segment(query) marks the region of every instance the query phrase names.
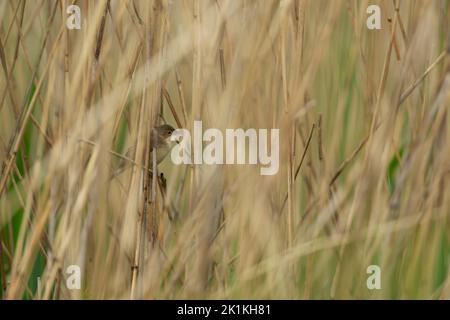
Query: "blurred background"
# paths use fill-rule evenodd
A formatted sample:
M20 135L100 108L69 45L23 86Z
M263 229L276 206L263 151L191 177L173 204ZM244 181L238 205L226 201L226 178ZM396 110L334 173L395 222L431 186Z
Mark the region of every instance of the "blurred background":
M118 1L0 0L0 297L4 299L244 299L450 299L450 204L449 57L449 0L378 1L334 0L250 1L242 0ZM205 128L280 129L280 169L275 176L261 176L259 165L174 165L169 156L153 170L149 144L153 126L165 123L192 131L194 120L201 120ZM380 7L381 29L367 29L368 5ZM380 266L381 289L369 289L367 267ZM79 266L80 290L68 287L71 265ZM113 174L126 153L129 166L119 174ZM79 6L79 28L71 29L78 13L68 6Z

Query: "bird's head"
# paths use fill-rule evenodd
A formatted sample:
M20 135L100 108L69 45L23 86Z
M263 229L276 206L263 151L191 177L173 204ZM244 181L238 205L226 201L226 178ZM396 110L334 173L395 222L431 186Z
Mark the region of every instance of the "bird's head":
M171 137L172 133L176 130L173 127L167 124L163 124L163 125L156 127L157 132L160 137L164 140L166 140Z

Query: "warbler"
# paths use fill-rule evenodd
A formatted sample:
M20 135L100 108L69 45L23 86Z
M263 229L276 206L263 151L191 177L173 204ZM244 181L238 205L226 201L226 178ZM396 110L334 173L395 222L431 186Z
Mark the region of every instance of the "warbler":
M149 162L149 167L152 168L153 158L153 152L156 148L156 159L157 165L164 160L164 159L171 150L179 141L176 139L170 139L175 130L173 127L167 124L164 124L153 128L150 140L150 150L151 150ZM113 177L118 175L120 173L127 167L127 163L126 159L122 159L116 171L113 175ZM135 153L136 147L130 147L125 154L125 157L129 159L133 159Z
M167 124L162 125L154 128L154 130L151 136L150 143L150 151L156 149L156 160L157 164L163 161L167 154L170 152L174 145L178 143L178 140L174 139L171 139L172 135L175 130L173 127ZM151 154L150 162L148 163L152 163L153 159Z

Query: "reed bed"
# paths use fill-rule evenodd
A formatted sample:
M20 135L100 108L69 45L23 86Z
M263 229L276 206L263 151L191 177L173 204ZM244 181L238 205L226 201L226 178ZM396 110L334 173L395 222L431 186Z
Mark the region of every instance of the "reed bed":
M391 1L316 0L254 1L215 0L147 1L52 1L0 0L0 278L2 299L363 299L450 299L450 202L450 136L449 1L431 0ZM202 120L204 128L279 128L280 166L277 175L262 176L257 165L174 165L169 156L155 169L148 147L153 126L163 123L192 131L195 120ZM382 30L369 30L366 26L368 4L377 4L381 7ZM369 290L366 284L369 265L381 267L381 290ZM67 29L68 5L79 5L82 29ZM129 147L136 147L128 169L111 179L111 174ZM81 289L67 288L68 266L81 267Z

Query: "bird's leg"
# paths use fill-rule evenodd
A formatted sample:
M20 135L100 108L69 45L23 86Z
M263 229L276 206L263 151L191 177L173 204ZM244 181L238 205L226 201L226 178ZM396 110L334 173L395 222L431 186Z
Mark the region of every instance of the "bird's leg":
M173 211L174 211L173 205L171 201L169 201L169 205L167 207L165 199L166 195L166 187L167 187L166 183L166 179L163 173L160 173L159 178L158 180L161 191L161 192L163 199L164 206L164 210L167 211L168 216L169 220L171 220L172 221L175 215Z
M165 178L163 173L161 172L159 176L160 180L161 186L165 194L166 188L166 178Z

